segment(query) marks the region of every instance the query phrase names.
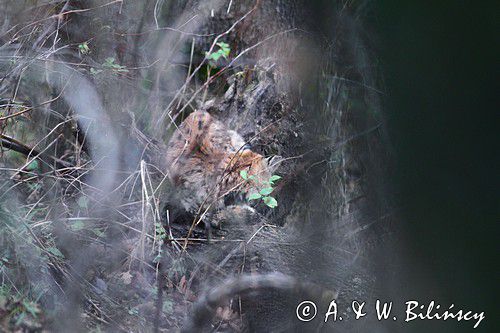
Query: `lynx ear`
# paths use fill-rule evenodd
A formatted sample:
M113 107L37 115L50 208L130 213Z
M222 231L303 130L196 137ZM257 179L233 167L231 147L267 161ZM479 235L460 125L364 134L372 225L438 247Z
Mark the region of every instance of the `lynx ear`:
M232 167L237 168L242 168L251 166L256 162L262 160L263 158L261 155L250 150L245 150L243 151L232 155L229 163Z
M240 154L240 155L244 162L245 161L254 158L257 154L248 149L244 149Z
M231 168L241 168L245 166L250 166L252 162L252 156L253 152L249 151L245 151L237 153L233 153L229 155L226 164Z
M244 150L246 151L242 152L242 156L240 164L246 166L253 166L258 165L262 166L262 164L265 160L265 158L261 155L250 150Z
M274 173L279 167L281 163L282 163L284 159L283 157L278 155L273 155L275 156L267 157L266 159L267 165L268 163L268 168L270 173Z

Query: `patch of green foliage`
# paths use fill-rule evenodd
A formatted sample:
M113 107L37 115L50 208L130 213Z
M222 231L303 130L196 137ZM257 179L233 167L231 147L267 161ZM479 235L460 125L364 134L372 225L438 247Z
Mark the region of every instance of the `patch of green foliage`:
M30 299L24 295L4 284L0 286L0 312L7 318L11 318L11 328L19 328L25 322L29 322L33 320L37 320L41 311L39 304L35 301Z
M207 52L205 53L206 57L209 61L210 66L215 67L217 67L217 63L220 58L222 58L227 59L229 55L231 50L230 49L229 44L223 42L219 42L215 44L219 47L218 50L211 53Z
M90 49L87 42L84 42L78 45L78 49L80 53L85 55L86 54L90 53Z
M125 66L120 65L116 63L115 64L115 60L113 57L109 57L107 58L106 58L104 63L102 64L103 68L107 68L118 72L128 72L128 71Z
M262 200L268 207L273 208L277 207L278 203L276 199L270 195L274 190L275 183L283 177L277 175L273 175L268 179L260 182L259 183L254 175L248 175L248 170L240 170L240 176L246 181L252 183L255 190L255 192L253 192L249 195L248 200Z
M100 69L90 68L90 74L95 75L96 75L106 70L110 71L114 73L125 73L130 71L125 66L118 64L115 62L115 58L111 57L107 57L102 65L102 68L104 69Z

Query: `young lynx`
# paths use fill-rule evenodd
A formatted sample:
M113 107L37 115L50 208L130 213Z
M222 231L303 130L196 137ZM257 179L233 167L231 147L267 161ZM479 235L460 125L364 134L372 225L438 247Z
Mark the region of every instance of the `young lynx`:
M268 159L257 153L253 152L238 133L225 127L223 123L217 120L206 111L197 111L190 114L180 125L171 138L166 156L166 163L169 178L175 186L177 199L187 212L197 215L205 212L214 212L224 207L224 203L229 198L239 197L245 199L256 183L269 179L272 171ZM255 180L251 183L245 182L239 175L243 169Z

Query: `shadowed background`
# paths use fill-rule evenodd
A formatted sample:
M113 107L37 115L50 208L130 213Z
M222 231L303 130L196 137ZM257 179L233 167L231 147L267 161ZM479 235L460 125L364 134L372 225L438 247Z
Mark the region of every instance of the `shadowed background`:
M443 297L442 307L455 302L455 309L485 311L486 319L479 326L479 331L493 331L498 313L497 297L498 265L498 126L498 53L498 2L443 1L428 3L417 1L382 1L376 5L376 14L372 21L380 39L379 46L387 92L385 109L388 119L389 132L397 160L397 171L393 176L398 189L397 197L401 207L402 222L399 234L403 249L404 293L422 301ZM448 322L435 326L438 331L471 331L470 322ZM428 330L430 321L407 326L417 331Z

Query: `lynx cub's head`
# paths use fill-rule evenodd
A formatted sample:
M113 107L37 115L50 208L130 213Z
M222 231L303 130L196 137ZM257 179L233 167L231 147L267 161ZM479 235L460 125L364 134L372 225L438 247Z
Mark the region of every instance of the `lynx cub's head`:
M226 165L227 181L224 183L230 185L238 184L236 190L243 192L243 194L248 195L253 190L268 181L277 167L281 158L277 156L270 158L266 158L259 154L254 152L249 149L246 149L241 152L234 153L229 155L229 160ZM241 173L243 170L250 180L253 180L250 182L242 182ZM229 188L228 190L233 190Z

